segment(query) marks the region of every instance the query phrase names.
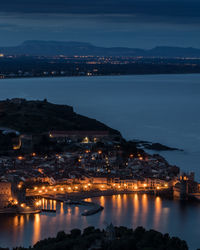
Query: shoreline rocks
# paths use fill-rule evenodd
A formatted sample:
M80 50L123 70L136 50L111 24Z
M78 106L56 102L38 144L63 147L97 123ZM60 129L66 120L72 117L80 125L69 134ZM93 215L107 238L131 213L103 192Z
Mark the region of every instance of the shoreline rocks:
M167 146L160 143L155 143L147 141L137 140L132 140L138 148L150 150L161 151L185 151L182 149L180 149Z

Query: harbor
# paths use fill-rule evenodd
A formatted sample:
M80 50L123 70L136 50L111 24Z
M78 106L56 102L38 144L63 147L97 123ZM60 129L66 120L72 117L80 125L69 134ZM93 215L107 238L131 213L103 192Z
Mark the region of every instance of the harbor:
M83 229L89 226L95 226L103 229L108 224L112 222L114 226L125 226L133 228L142 225L146 228L154 228L159 231L165 233L170 231L171 236L175 235L187 241L192 250L197 248L199 243L198 238L192 236L198 235L198 231L200 218L200 207L198 202L172 200L145 194L136 193L134 194L118 194L111 196L102 196L85 199L85 201L92 202L98 204L105 208L101 211L91 216L81 216L84 212L89 210L93 207L75 204L66 204L62 202L46 199L42 200L42 207L44 201L44 208L52 209L52 210L56 209L56 212L42 212L38 214L22 215L0 215L1 222L0 237L1 246L4 247L28 246L34 244L41 239L44 239L50 237L55 237L58 231L64 230L66 233L75 228ZM118 216L123 213L123 216ZM51 225L51 231L49 225Z

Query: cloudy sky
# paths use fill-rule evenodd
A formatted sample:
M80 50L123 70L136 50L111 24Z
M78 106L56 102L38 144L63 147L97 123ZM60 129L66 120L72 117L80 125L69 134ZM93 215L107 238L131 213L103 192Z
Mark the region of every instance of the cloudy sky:
M188 46L200 48L200 0L0 0L0 29L1 33L0 46L7 46L19 44L25 40L48 40L79 41L90 42L96 45L105 46L123 46L145 48L151 48L155 46L165 45L174 46Z

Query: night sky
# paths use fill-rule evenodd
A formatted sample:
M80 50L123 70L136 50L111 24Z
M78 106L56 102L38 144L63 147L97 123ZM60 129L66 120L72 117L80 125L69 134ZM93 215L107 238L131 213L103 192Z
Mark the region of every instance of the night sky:
M0 46L18 45L25 40L46 40L79 41L90 42L95 45L106 46L123 46L143 48L149 48L162 45L174 46L195 47L200 48L200 0L70 0L0 0L0 29L1 33Z

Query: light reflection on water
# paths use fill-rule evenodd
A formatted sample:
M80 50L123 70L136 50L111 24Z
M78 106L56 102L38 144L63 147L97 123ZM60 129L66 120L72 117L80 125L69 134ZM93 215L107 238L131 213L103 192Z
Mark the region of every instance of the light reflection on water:
M148 201L147 196L148 195L144 194L142 196L142 201L141 205L142 209L142 225L145 225L146 224L148 209Z
M41 219L39 214L35 214L34 216L33 225L33 235L31 244L33 244L40 240L40 236L41 224Z
M159 225L161 214L162 210L161 212L162 206L162 202L160 197L156 197L155 202L155 206L154 221L154 226L156 229Z
M139 201L138 194L135 194L133 198L133 223L137 224L139 217L139 212L140 206Z
M44 208L57 208L57 213L45 213L33 215L11 216L1 216L0 237L0 246L3 247L9 246L10 247L18 245L28 246L33 244L39 240L56 235L57 232L63 230L67 232L74 228L84 228L91 225L97 227L104 228L107 224L112 223L117 226L121 225L134 228L138 226L143 226L148 229L152 228L160 231L164 233L170 232L170 235L174 235L186 240L190 245L192 249L198 248L198 238L200 237L200 233L198 230L200 226L200 204L192 203L180 203L179 201L165 200L159 197L152 197L145 194L141 194L125 195L116 195L108 197L103 197L103 196L91 199L87 199L87 201L94 201L105 207L103 211L92 216L85 217L80 214L89 207L81 206L70 206L50 200L44 200Z

